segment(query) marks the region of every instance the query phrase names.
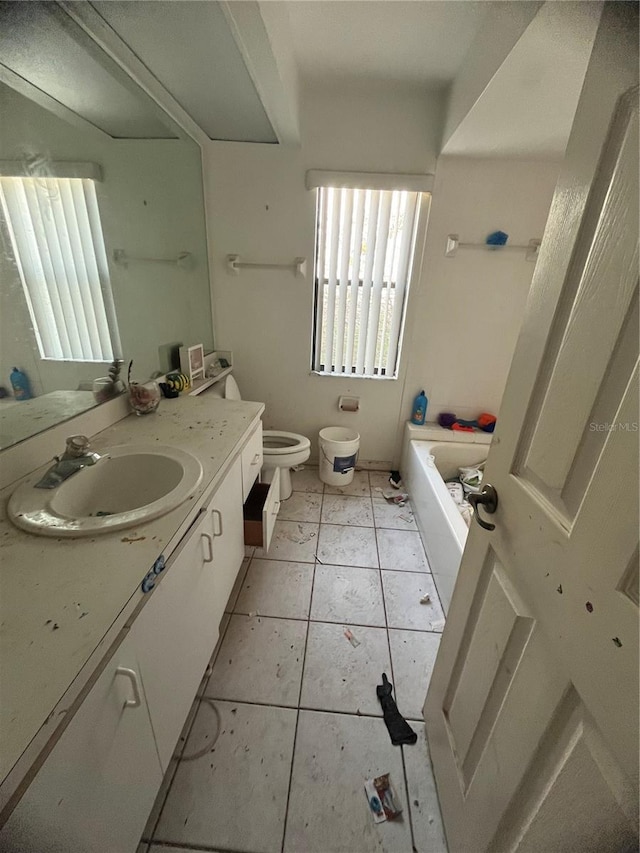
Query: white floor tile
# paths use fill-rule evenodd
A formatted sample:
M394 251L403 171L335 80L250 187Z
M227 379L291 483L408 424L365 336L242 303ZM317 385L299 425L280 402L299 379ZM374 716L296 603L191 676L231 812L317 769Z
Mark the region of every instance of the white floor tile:
M382 710L376 694L376 684L381 682L382 671L390 672L390 665L386 630L381 628L352 627L351 632L360 644L355 648L344 635L345 625L311 622L309 628L301 698L301 705L310 708L382 716Z
M383 590L387 614L387 623L390 628L409 629L424 631L442 631L444 627L444 616L431 575L422 573L382 571ZM421 604L419 599L428 593L432 601L426 604Z
M423 720L422 710L441 637L440 633L433 633L390 629L389 633L394 679L395 698L399 709L404 717L415 720Z
M235 613L251 614L296 619L308 619L309 611L314 572L313 564L269 560L254 558L248 571L235 606Z
M286 500L281 502L278 517L279 520L314 522L320 522L320 512L322 501L322 494L318 493L299 491L293 491L290 497Z
M392 746L383 720L369 718L300 711L284 850L288 853L391 853L410 853L412 846L400 748ZM404 812L397 820L374 824L364 791L364 780L389 772Z
M205 673L184 724L172 757L165 773L152 808L149 814L145 828L141 837L144 841L149 842L153 837L167 794L180 761L180 757L183 753L186 740L200 707L200 697L204 694L209 675ZM223 619L229 620L229 614L224 614Z
M384 627L386 626L381 584L379 571L368 568L316 564L311 613L311 619L321 621Z
M369 475L367 471L355 471L352 483L341 486L325 485L325 494L333 494L370 497L371 493L369 482Z
M409 501L403 506L391 503L382 498L376 498L374 494L373 503L373 509L376 527L381 528L388 528L392 529L417 531L417 526L413 512Z
M284 521L277 520L269 550L265 555L261 549L257 549L256 556L280 560L314 563L318 539L318 533L319 525L315 523Z
M181 762L176 774L153 840L181 844L264 853L279 853L282 844L289 777L297 713L288 709L252 706L216 701L214 705L220 715L219 719L208 702L202 703L185 749L186 756L195 754L215 741L211 750L195 760Z
M224 611L230 613L234 611L233 610L241 589L250 564L250 559L246 557L243 561L237 576Z
M403 747L408 785L408 795L414 832L415 846L418 853L447 853L447 848L433 773L427 745L424 726L414 726L418 736L417 744L411 746Z
M429 567L421 538L418 532L399 530L377 529L376 533L380 559L380 567L386 569L425 572L429 572Z
M377 489L385 489L390 488L389 479L390 471L369 471L369 478L372 495L374 498L378 494Z
M321 524L319 537L317 557L320 562L325 564L346 565L374 568L378 568L378 555L374 528L354 527Z
M351 497L353 496L326 494L323 499L321 522L326 523L369 527L373 527L374 523L371 499L367 497Z
M294 491L302 491L320 493L324 492L324 484L320 479L318 473L318 468L312 466L306 467L300 471L291 471L291 475L292 487Z
M297 706L302 672L307 623L300 621L233 615L228 628L204 695L214 698L292 706Z

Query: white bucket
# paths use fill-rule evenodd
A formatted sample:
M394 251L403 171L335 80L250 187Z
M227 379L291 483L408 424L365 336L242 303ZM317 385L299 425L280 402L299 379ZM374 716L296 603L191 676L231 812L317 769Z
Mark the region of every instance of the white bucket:
M343 486L352 482L359 449L360 436L355 430L341 427L330 427L320 430L319 435L320 461L319 476L324 483L336 486Z

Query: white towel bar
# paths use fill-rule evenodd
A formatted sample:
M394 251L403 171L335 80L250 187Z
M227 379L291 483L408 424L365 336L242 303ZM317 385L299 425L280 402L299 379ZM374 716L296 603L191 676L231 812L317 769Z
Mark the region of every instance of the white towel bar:
M263 269L276 269L293 271L296 276L302 277L306 277L306 258L302 257L295 258L294 262L288 264L245 262L241 262L239 255L227 255L227 268L229 273L237 275L240 269L246 268Z
M113 254L114 262L126 268L131 262L138 263L155 263L176 266L182 269L187 269L191 267L192 259L191 253L187 252L180 252L176 258L160 258L148 257L128 256L125 250L121 249L114 249Z
M541 243L540 239L534 238L530 239L527 245L495 245L484 243L479 243L461 242L457 234L449 234L447 238L445 252L445 257L455 257L457 253L458 249L467 249L476 248L493 250L502 252L517 250L526 252L525 260L532 261L536 261L538 254L538 250Z

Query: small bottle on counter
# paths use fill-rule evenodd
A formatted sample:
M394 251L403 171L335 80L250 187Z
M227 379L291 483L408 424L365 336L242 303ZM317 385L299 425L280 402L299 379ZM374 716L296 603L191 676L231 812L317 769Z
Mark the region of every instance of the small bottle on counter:
M14 395L16 400L27 400L32 399L32 394L28 377L24 372L15 367L14 367L10 375L10 380Z

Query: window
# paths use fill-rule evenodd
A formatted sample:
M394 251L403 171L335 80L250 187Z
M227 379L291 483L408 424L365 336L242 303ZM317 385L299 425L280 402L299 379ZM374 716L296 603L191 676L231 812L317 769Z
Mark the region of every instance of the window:
M420 193L409 191L318 187L315 274L315 304L313 369L326 374L395 378L397 374L399 349L416 235Z
M108 362L120 356L120 343L94 181L84 178L0 177L0 200L41 357L45 359L96 362Z

